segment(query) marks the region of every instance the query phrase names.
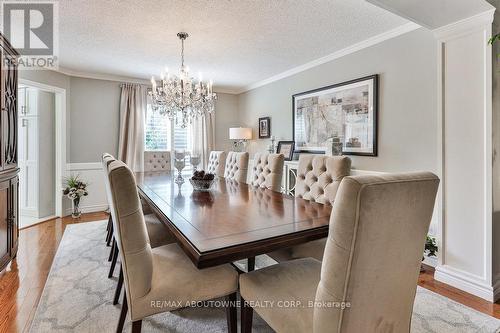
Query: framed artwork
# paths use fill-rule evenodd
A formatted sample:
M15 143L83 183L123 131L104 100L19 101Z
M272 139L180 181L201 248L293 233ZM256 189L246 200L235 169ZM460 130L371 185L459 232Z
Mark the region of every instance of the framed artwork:
M270 117L262 117L264 118L259 118L259 138L270 138L271 136L271 122Z
M377 124L378 102L378 74L313 90L293 95L292 100L293 124L293 135L296 152L323 153L327 150L325 143L331 139L339 139L342 143L342 155L377 156Z
M280 154L280 153L284 155L286 161L290 161L293 159L294 149L295 144L294 141L279 141L278 144L277 149L277 153Z

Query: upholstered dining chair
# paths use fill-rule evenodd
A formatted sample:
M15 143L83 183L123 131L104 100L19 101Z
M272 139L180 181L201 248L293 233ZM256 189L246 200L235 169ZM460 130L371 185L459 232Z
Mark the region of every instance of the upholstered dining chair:
M295 191L295 196L307 200L330 205L334 203L340 183L344 177L350 175L351 163L350 157L342 156L306 155L300 155L297 173ZM294 259L310 257L320 260L322 260L326 239L324 238L293 247L272 252L267 254L279 262Z
M170 311L187 306L193 302L203 301L221 297L228 297L232 302L227 312L229 332L236 332L236 310L234 306L238 284L238 273L229 265L225 265L198 270L177 244L172 244L151 248L133 173L122 161L113 161L107 166L108 190L112 201L111 208L112 219L115 231L115 236L122 264L125 290L124 299L118 324L117 333L122 331L127 312L132 322L132 332L140 332L142 319L154 314ZM161 306L154 306L155 301L163 301Z
M175 242L175 238L170 232L158 219L154 214L146 214L144 217L150 243L152 247L157 247L162 245L174 243ZM108 278L112 278L116 265L119 251L114 234L114 228L112 222L112 216L110 215L108 222L108 233L112 240L112 244L108 260L111 261L110 269L108 274ZM104 173L105 183L105 187L108 188L109 186L107 175L107 168L110 163L117 160L112 155L105 153L102 157L102 165ZM119 276L113 303L117 305L123 282L123 271L121 266L120 269ZM112 199L108 190L107 193L107 197L110 208L110 211L112 208Z
M284 154L256 153L254 158L253 173L250 182L251 186L266 188L278 192L281 190L281 184L283 172L284 160Z
M310 258L288 261L249 273L240 276L240 291L242 299L242 333L251 332L252 313L254 309L276 332L311 332L315 333L332 332L409 332L413 306L421 260L439 183L439 179L432 173L423 172L403 174L389 174L381 176L357 176L347 177L342 180L333 208L323 262ZM248 304L271 304L263 301L275 301L274 306L250 308ZM276 306L280 304L291 307Z
M210 173L214 174L218 177L224 177L224 173L227 154L225 151L211 151L208 162L207 167L207 172Z
M233 180L239 183L246 183L247 181L248 164L249 160L249 154L246 152L236 152L230 151L227 156L225 166L224 174L224 178L228 180Z
M171 171L171 158L170 151L144 151L144 172L159 171Z
M170 171L172 170L171 163L171 156L170 151L144 151L144 159L143 172L153 172ZM149 205L141 200L141 202L144 214L152 214L152 210L150 209Z

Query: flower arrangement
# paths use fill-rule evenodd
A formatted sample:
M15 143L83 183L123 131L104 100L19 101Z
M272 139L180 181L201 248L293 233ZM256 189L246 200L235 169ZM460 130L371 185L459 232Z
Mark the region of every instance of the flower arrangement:
M425 256L430 257L435 257L437 256L438 248L437 243L435 238L428 235L427 234L424 250L424 255L422 258L422 262L424 261L425 257ZM422 265L420 270L421 272L425 271L425 270Z
M79 179L79 175L71 175L64 180L65 186L66 186L63 192L68 198L72 200L72 217L77 218L81 216L81 212L79 208L80 198L88 195L87 186L89 184Z

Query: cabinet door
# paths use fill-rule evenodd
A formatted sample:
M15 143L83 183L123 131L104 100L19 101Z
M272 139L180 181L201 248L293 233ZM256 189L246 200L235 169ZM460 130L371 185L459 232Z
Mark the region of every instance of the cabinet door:
M9 207L8 197L9 187L9 180L0 182L0 267L4 267L2 266L10 260L10 248L11 241L9 223L8 217Z
M17 66L10 56L3 49L2 56L2 64L9 63L9 66L4 66L1 70L2 111L1 115L2 121L1 127L2 131L2 140L1 144L2 148L2 152L3 170L9 169L17 167L17 93Z
M19 187L19 177L17 176L10 180L10 184L8 196L9 196L9 204L8 219L10 222L10 228L9 232L11 241L9 246L10 248L10 256L13 257L16 255L18 246L19 230L18 226L19 226L18 220L19 212L19 203L18 199Z

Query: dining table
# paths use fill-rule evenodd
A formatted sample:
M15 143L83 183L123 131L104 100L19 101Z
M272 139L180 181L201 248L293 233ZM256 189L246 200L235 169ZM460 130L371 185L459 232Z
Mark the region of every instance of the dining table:
M172 172L159 172L139 172L135 174L139 195L150 207L153 212L175 237L178 244L198 269L206 268L245 259L254 260L255 256L301 244L327 236L332 206L328 204L322 204L267 189L233 181L218 177L209 191L194 190L189 180L189 174L183 177L182 182L176 181L177 176Z

